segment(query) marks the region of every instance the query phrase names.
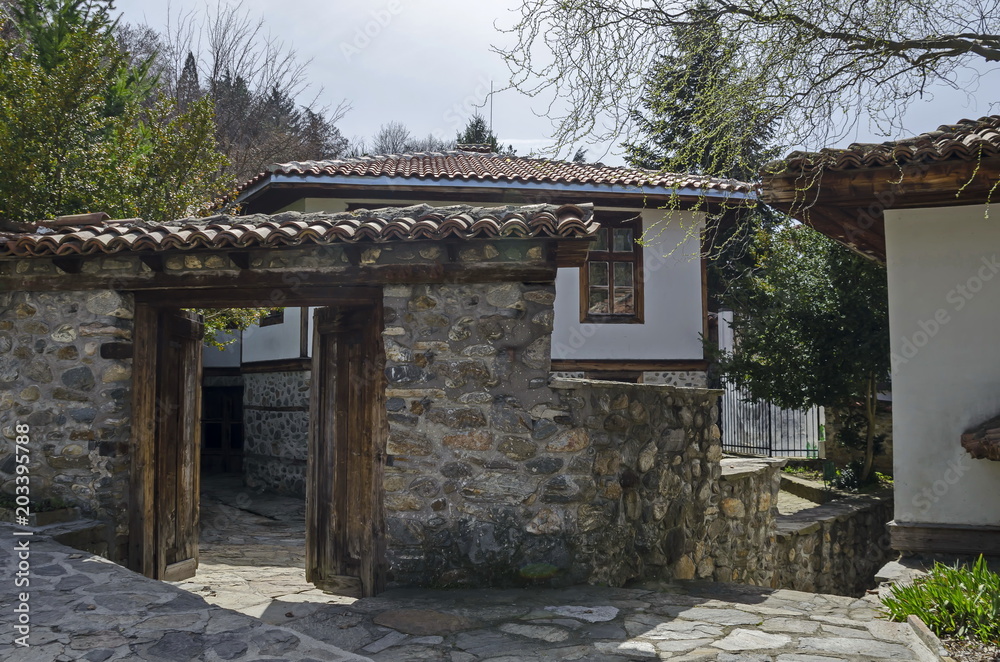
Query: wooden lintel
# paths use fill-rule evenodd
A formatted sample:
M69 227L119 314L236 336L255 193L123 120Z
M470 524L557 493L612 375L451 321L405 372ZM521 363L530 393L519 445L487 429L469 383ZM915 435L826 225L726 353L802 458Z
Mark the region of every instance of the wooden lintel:
M265 308L286 306L291 307L315 305L341 305L345 306L368 305L381 298L381 287L328 286L323 287L304 285L290 286L286 284L282 287L278 285L267 286L225 287L209 287L201 289L186 289L181 286L168 291L158 290L135 290L136 301L150 305L166 307L180 305L205 308L255 307Z
M372 265L306 272L257 271L251 270L233 273L188 273L184 274L158 273L128 276L103 274L82 274L72 279L42 275L0 277L0 291L6 288L25 291L74 291L112 288L121 291L152 292L150 299L178 300L178 292L184 292L185 299L200 290L228 291L228 295L219 298L215 307L230 307L234 305L247 305L248 298L261 307L288 307L314 304L315 296L303 297L296 293L305 288L333 288L361 283L375 285L416 283L535 282L555 281L556 265L532 264L477 263L472 264Z
M163 273L165 268L165 259L163 254L157 253L139 255L139 260L154 273Z
M82 272L83 264L83 258L76 256L62 256L53 258L52 263L65 274L78 274Z
M311 370L312 366L310 357L299 357L301 358L281 359L243 363L241 369L243 373L262 373L285 372L298 372Z
M250 255L246 252L229 252L228 256L231 262L241 270L246 270L250 269Z

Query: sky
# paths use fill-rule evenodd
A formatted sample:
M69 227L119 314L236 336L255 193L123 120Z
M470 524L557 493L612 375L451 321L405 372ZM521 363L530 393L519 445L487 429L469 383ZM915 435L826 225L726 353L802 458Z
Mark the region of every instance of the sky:
M307 75L321 104L333 107L345 99L352 108L338 124L344 136L370 138L383 123L401 121L418 137L430 133L452 139L476 109L489 119L489 87L503 88L508 80L507 66L489 47L511 39L495 27L513 25L520 0L243 0L243 8L254 18L262 18L266 30L296 52L300 60L308 61ZM967 117L976 118L994 111L987 103L1000 100L1000 71L993 71L976 86L962 90L936 90L933 100L915 104L905 118L910 135ZM493 96L493 127L501 143L512 144L520 155L550 147L551 123L544 115L546 101L527 97L508 89ZM115 5L125 23L145 23L158 30L166 26L168 15L204 10L219 0L116 0ZM589 146L588 158L615 165L624 164L612 145ZM862 127L850 139L864 141L886 140ZM559 155L568 157L569 147Z

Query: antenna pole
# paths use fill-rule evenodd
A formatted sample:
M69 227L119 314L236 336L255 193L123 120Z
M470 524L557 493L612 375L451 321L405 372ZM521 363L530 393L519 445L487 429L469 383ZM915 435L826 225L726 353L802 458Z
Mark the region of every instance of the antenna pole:
M493 82L491 79L490 105L490 132L493 133Z

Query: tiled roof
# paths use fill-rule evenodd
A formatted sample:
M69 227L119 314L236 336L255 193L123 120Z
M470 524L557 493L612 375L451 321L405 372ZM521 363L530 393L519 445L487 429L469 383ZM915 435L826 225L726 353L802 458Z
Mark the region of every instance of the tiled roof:
M936 130L905 139L876 144L856 143L845 149L825 149L818 152L793 152L783 159L765 167L765 173L776 174L782 171L803 172L826 170L839 171L889 166L939 162L952 160L969 161L1000 155L1000 114L973 120L964 119L954 125L942 125Z
M456 150L446 152L430 152L396 155L372 156L334 160L294 162L270 165L267 170L242 185L239 190L248 190L272 175L383 177L424 180L449 180L527 183L614 185L673 189L684 188L749 193L752 185L737 180L609 166L601 164L578 163Z
M146 223L138 219L112 221L76 226L41 227L32 233L0 234L0 257L67 256L101 253L137 252L198 249L234 249L319 244L445 239L451 237L463 239L485 239L499 237L585 238L594 234L601 227L594 219L592 204L582 205L536 205L521 207L478 208L469 206L431 207L426 205L340 213L315 213L283 212L275 215L223 216L184 219L161 224Z

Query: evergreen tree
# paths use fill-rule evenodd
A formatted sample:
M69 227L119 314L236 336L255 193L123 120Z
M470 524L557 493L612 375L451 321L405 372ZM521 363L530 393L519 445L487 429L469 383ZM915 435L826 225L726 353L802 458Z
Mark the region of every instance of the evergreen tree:
M176 96L178 108L182 111L186 110L190 104L200 99L203 95L199 81L199 76L196 61L193 53L189 51L180 77L179 77L176 89Z
M458 133L456 139L456 143L461 144L480 144L489 145L492 152L503 154L512 155L516 153L512 146L505 146L499 143L496 135L487 124L485 119L477 113L472 116L469 121L464 130Z
M103 3L82 3L77 0L25 1L21 6L21 22L15 22L20 36L0 43L0 162L12 165L0 180L0 221L9 227L66 214L102 210L118 218L141 217L151 221L164 221L201 211L224 192L218 173L225 160L214 145L211 102L194 104L186 113L177 113L170 100L144 105L151 90L140 82L111 36Z

